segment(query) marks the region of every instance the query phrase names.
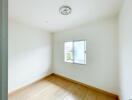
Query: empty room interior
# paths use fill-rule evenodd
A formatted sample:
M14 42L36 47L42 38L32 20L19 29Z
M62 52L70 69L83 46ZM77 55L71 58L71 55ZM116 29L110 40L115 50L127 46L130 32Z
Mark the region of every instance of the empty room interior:
M8 0L8 100L132 100L132 0Z

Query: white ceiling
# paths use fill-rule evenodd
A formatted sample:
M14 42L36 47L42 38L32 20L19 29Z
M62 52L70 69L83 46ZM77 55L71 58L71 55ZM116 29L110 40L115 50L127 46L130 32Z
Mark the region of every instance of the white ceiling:
M99 18L103 18L109 16L111 16L117 14L120 8L121 2L123 0L9 0L9 18L12 19L19 21L23 23L37 27L42 28L47 31L54 32L55 32L67 29L78 26L78 25L87 23L92 20L95 20ZM66 16L60 14L59 11L59 7L63 5L68 5L72 8L72 12L70 15Z

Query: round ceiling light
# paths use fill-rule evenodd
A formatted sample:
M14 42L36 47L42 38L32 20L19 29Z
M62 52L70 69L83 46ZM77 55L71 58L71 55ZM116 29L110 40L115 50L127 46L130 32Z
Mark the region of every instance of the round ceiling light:
M61 6L59 10L59 12L63 15L67 15L71 14L72 10L71 7L64 5L65 6Z

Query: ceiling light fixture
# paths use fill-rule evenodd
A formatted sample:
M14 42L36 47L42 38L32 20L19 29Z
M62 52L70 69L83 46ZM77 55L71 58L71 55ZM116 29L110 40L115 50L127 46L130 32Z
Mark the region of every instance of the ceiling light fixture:
M67 6L68 5L64 5L59 8L59 12L63 15L67 15L71 14L72 10L71 7Z

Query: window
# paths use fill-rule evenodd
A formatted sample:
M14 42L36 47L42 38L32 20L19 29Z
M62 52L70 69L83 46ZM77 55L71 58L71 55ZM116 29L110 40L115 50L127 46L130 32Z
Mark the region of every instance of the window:
M65 52L64 50L65 54L65 62L68 62L73 63L73 42L65 42Z
M82 41L73 41L65 42L64 45L64 56L65 62L73 63L80 64L86 64L86 41L84 40Z

